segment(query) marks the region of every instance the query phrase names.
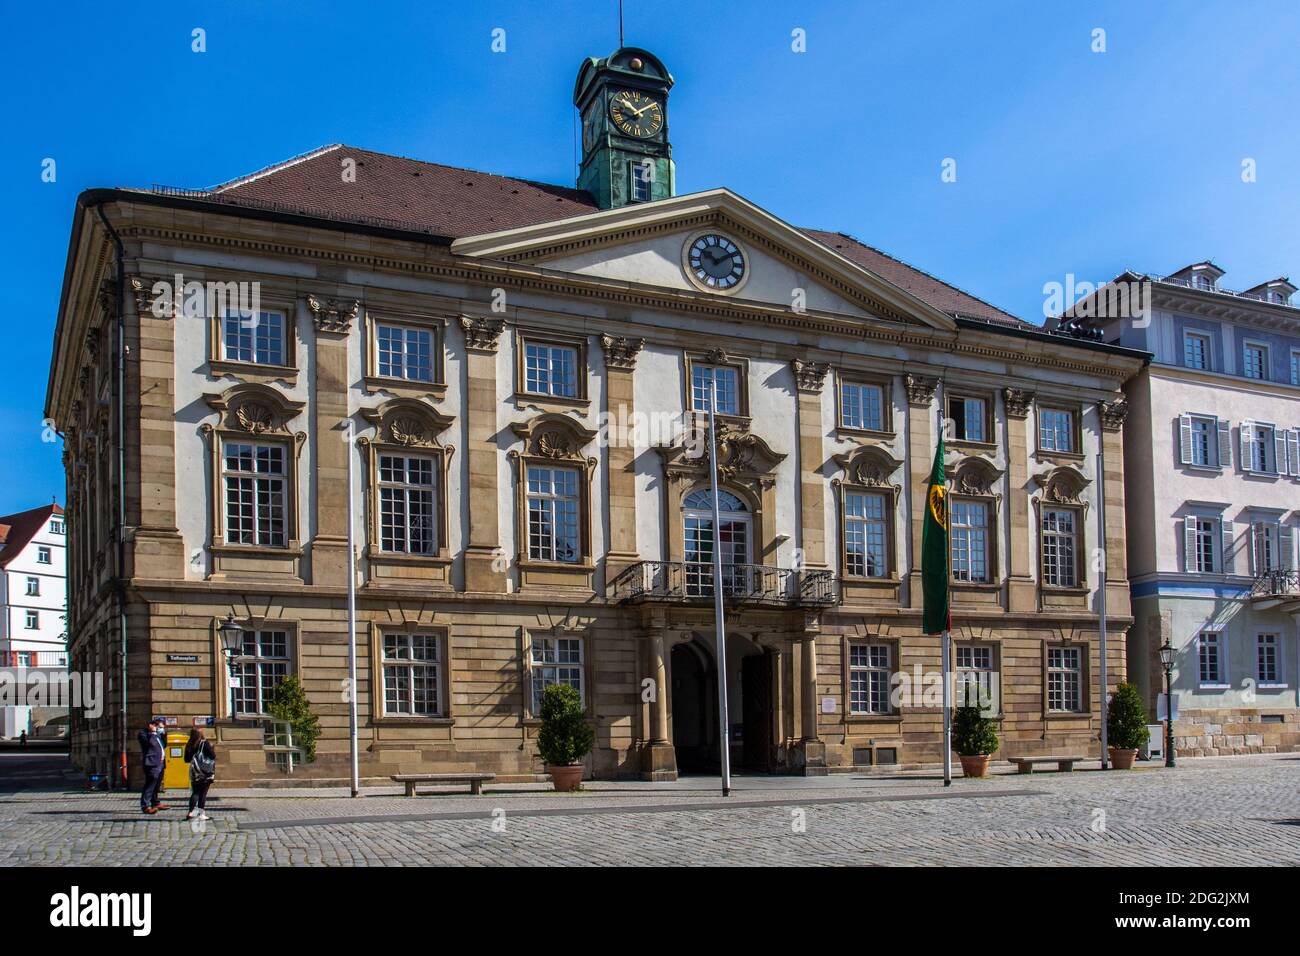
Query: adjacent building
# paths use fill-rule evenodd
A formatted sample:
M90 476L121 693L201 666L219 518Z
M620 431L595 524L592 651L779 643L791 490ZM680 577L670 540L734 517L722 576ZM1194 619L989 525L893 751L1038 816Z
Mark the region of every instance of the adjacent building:
M1158 648L1168 641L1177 650L1172 681L1178 716L1175 745L1179 753L1200 755L1300 749L1300 650L1297 646L1297 525L1300 521L1300 311L1291 302L1297 287L1281 277L1236 293L1222 286L1223 270L1207 260L1163 277L1128 272L1072 310L1082 324L1102 329L1105 340L1154 353L1153 362L1124 387L1130 408L1125 435L1129 570L1135 624L1128 646L1130 675L1145 689L1153 714L1165 681ZM1146 313L1132 318L1110 315L1101 296L1113 301L1146 301ZM1134 291L1128 299L1108 294L1116 287Z
M0 518L0 667L27 671L40 668L53 672L63 671L67 663L65 607L66 528L63 508L54 503ZM6 703L0 707L0 736L14 737L26 730L30 735L46 723L62 724L66 719L66 708L35 707Z
M1123 678L1129 611L1125 570L1122 383L1143 366L1144 352L1041 330L842 233L797 228L726 189L677 196L667 117L672 76L650 52L629 47L583 63L573 97L584 128L581 189L501 177L334 144L207 191L92 189L77 202L46 406L66 437L71 543L71 650L74 667L108 674L104 716L74 721L74 757L85 766L115 766L133 728L153 714L217 725L225 781L275 778L278 758L259 728L278 680L299 676L324 727L317 761L294 771L323 779L347 776L349 694L359 702L362 775L478 768L521 780L539 773L537 703L544 686L560 681L578 688L597 733L590 774L660 779L716 766L724 734L739 768L810 773L939 761L943 744L938 703L939 637L921 635L920 538L928 478L940 427L948 427L956 667L999 699L1004 754L1095 752L1103 690L1098 629L1101 554L1111 569L1109 685ZM719 675L713 649L713 588L727 595L727 673ZM357 580L358 684L348 684L347 575ZM218 630L230 618L245 632L231 681ZM723 514L714 528L707 455L717 455ZM721 429L713 451L700 432L713 393ZM727 688L732 725L717 726L718 687ZM247 284L258 304L221 304ZM722 580L710 568L714 547L724 550Z

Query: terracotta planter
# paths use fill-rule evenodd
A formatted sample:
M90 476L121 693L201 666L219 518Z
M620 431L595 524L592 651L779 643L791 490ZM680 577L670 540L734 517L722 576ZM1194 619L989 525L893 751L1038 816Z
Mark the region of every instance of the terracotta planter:
M987 776L991 755L958 755L964 776L974 778L982 778Z
M1139 752L1135 749L1123 749L1112 747L1108 749L1110 763L1113 768L1119 770L1128 770L1133 768L1136 757Z
M548 771L551 777L556 792L572 792L580 789L584 765L578 764L562 766L548 766Z

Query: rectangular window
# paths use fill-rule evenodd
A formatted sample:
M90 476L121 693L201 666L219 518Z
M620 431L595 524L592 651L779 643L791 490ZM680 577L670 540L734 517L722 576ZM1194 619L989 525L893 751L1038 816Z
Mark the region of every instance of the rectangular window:
M529 393L574 398L578 396L577 362L578 350L572 347L532 342L525 342L524 390Z
M990 442L987 415L987 403L984 399L958 396L950 396L947 401L948 416L954 422L953 437L959 440L974 442Z
M1217 420L1201 417L1190 417L1189 450L1190 463L1197 466L1212 467L1218 466L1217 431Z
M261 445L239 442L227 442L224 451L224 472L226 539L228 543L284 547L287 543L286 521L287 495L285 448L279 445Z
M1194 518L1194 550L1195 570L1199 573L1212 573L1216 572L1215 549L1215 543L1219 535L1218 522L1210 518Z
M1077 713L1083 711L1082 692L1082 656L1081 649L1077 647L1056 647L1048 649L1048 681L1047 704L1049 712L1062 712Z
M1243 374L1248 378L1260 380L1266 380L1268 376L1268 367L1269 363L1267 346L1253 343L1245 343L1243 350Z
M26 579L26 596L40 596L40 578L29 575Z
M1257 521L1252 523L1253 543L1254 573L1259 574L1279 570L1281 566L1280 524L1270 521Z
M1043 583L1048 586L1073 587L1078 585L1077 562L1077 514L1073 510L1057 509L1044 509L1042 520L1042 555Z
M1300 385L1300 350L1293 350L1290 353L1290 380L1292 385Z
M37 563L42 564L52 564L52 549L48 546L38 546L37 553Z
M433 634L384 634L382 664L384 687L384 715L392 716L434 717L443 715L441 700L442 661L440 636Z
M866 430L883 431L885 427L884 410L884 391L882 386L878 385L843 382L841 386L841 423L843 427Z
M436 476L434 459L424 457L381 454L379 458L379 501L381 550L387 552L429 555L437 552Z
M865 577L885 577L888 573L888 552L887 499L885 494L846 492L844 496L845 518L845 573L850 576Z
M1257 639L1257 679L1260 684L1275 684L1279 682L1278 649L1278 634L1258 634Z
M1198 680L1201 685L1219 685L1223 683L1221 639L1219 633L1203 632L1198 637Z
M281 630L247 630L244 635L241 659L236 663L236 675L239 679L239 686L234 690L237 712L243 714L268 714L275 689L289 674L288 632Z
M1242 446L1242 460L1244 470L1256 473L1271 474L1277 473L1277 446L1274 426L1250 422L1243 422L1241 426Z
M39 612L35 610L26 610L26 629L39 629Z
M555 684L566 684L577 690L585 705L585 697L583 683L582 639L534 637L532 641L531 658L532 711L533 717L540 717L542 696L546 687Z
M956 706L980 706L985 702L993 702L994 653L992 645L963 643L956 646L957 687Z
M631 202L648 202L651 198L651 188L653 173L653 165L647 161L633 161L629 165Z
M952 575L954 580L967 582L986 583L990 581L989 560L989 508L986 502L954 499L952 509L952 537L951 541Z
M529 466L527 470L527 504L529 557L535 560L577 563L581 558L579 511L579 474L575 469Z
M851 643L849 647L850 709L851 714L872 715L891 714L890 685L892 675L891 658L891 646L882 644Z
M1077 452L1075 437L1075 413L1067 409L1039 407L1039 446L1041 450L1069 453Z
M1184 332L1184 363L1186 368L1205 370L1210 370L1210 336L1200 333Z
M286 358L285 347L286 322L284 313L276 311L260 311L256 317L244 315L237 311L226 311L223 321L223 356L226 360L257 364L283 366Z
M50 520L49 527L49 532L52 534L61 535L65 534L65 524L63 520L58 519Z
M376 347L378 376L423 382L433 382L433 366L434 333L431 329L407 327L376 323Z
M733 366L717 366L692 363L692 409L706 413L709 409L711 391L716 387L717 404L715 414L739 415L741 406L738 384L738 369Z

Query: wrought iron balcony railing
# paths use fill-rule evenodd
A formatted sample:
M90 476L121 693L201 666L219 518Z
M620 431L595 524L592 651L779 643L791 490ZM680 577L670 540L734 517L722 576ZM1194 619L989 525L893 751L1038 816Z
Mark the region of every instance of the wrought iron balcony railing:
M1277 569L1265 572L1256 576L1251 592L1252 596L1300 596L1300 571L1293 569Z
M834 572L829 570L803 570L744 564L724 564L722 568L722 593L727 603L796 607L818 607L835 605L838 601ZM612 596L619 602L646 601L691 602L712 600L714 595L714 576L712 564L707 562L682 562L646 561L627 567L612 584Z

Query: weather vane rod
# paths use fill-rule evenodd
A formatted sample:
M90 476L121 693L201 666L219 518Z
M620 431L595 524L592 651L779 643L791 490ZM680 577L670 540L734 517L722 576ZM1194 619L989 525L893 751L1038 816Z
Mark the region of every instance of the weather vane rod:
M619 45L621 49L624 45L624 33L623 10L623 0L619 0Z

